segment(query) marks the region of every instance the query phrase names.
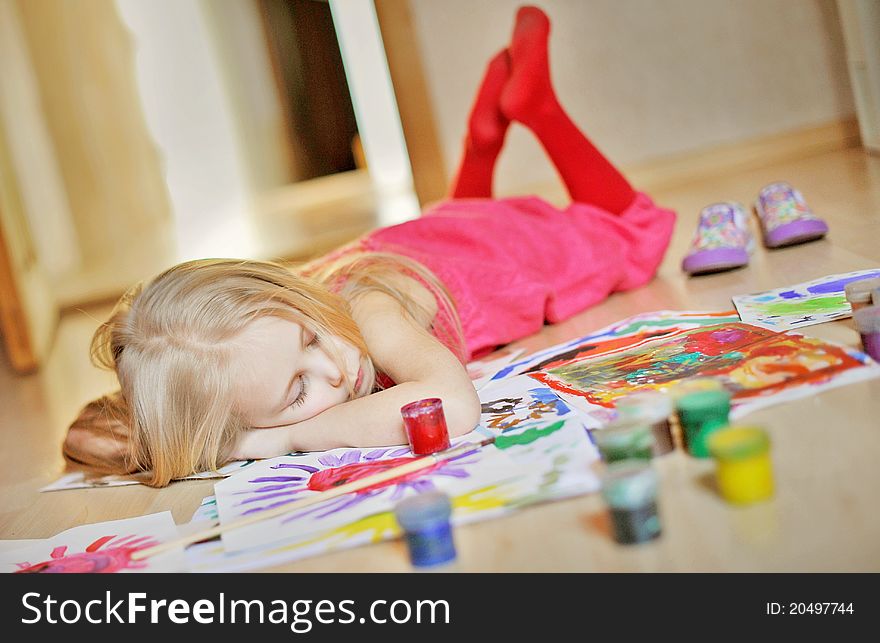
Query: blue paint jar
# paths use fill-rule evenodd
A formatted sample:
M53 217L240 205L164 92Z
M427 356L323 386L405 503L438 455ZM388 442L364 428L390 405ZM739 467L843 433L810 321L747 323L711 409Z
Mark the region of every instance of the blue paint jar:
M398 523L404 531L412 565L416 567L432 567L452 562L456 559L456 554L450 521L452 507L449 497L441 492L434 491L422 493L397 503L394 512Z

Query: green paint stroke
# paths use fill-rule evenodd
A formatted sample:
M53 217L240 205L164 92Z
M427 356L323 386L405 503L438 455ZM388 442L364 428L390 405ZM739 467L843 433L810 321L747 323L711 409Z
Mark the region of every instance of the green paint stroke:
M565 419L542 428L538 427L526 430L520 433L513 435L501 435L496 438L494 444L499 449L505 449L519 445L528 445L561 429L565 423Z
M772 315L785 315L830 312L838 312L842 308L846 308L847 304L844 294L837 296L832 296L801 300L778 302L773 302L753 304L764 313Z
M657 320L639 320L632 323L628 326L615 330L615 336L619 336L629 334L650 327L662 328L684 324L694 324L699 326L738 322L741 321L738 315L734 315L727 317L718 317L706 318L695 317L673 318ZM596 339L601 342L601 337Z

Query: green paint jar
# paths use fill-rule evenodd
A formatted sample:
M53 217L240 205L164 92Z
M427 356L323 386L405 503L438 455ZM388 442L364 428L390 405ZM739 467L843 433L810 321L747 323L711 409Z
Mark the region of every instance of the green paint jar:
M658 478L650 463L643 460L625 460L609 465L602 479L601 493L610 510L615 540L621 544L635 544L647 542L660 537L661 527L657 506Z
M624 419L592 432L593 439L602 457L607 464L626 459L651 460L654 450L654 433L651 425L643 421L629 421Z
M693 457L706 458L710 457L707 440L711 434L729 424L729 416L731 405L731 396L729 392L723 389L698 391L683 395L676 400L676 406L688 451Z

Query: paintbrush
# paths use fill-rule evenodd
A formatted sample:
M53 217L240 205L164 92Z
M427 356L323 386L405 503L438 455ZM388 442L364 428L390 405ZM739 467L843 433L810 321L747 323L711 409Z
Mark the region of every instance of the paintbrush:
M438 453L427 455L363 478L349 482L298 501L251 515L170 541L134 552L130 557L134 560L145 559L178 547L184 547L193 543L213 538L225 532L240 528L302 509L377 484L428 468L439 462L458 457L479 449L496 441L495 436L476 443L465 443Z

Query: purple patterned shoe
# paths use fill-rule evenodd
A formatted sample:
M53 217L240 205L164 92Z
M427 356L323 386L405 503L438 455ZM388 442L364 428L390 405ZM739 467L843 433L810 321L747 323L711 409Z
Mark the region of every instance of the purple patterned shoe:
M682 270L693 275L721 271L746 266L754 246L754 240L748 228L748 217L742 204L731 202L713 204L704 208L700 213L698 226L689 251L682 263Z
M821 238L828 232L828 225L815 215L806 203L801 193L785 182L778 182L766 186L760 192L754 207L763 229L764 245L769 248L783 247Z

